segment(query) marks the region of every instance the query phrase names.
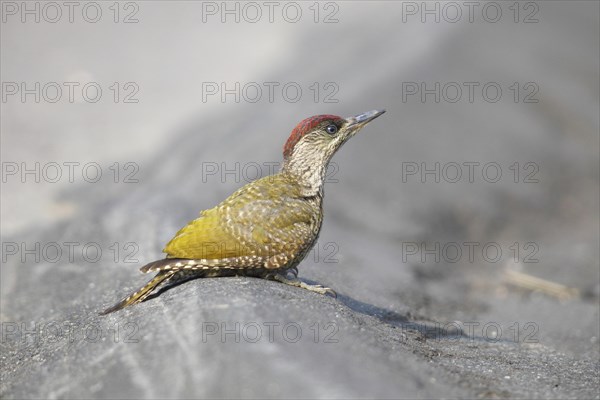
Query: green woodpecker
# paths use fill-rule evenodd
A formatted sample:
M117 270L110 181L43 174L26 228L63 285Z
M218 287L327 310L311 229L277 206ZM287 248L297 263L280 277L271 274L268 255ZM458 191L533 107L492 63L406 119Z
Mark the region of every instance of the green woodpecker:
M333 115L319 115L305 119L294 128L285 145L283 167L279 173L261 178L242 187L214 208L202 211L199 218L192 221L176 233L163 250L167 258L149 263L141 268L143 273L153 272L157 275L142 288L101 313L111 313L127 306L141 302L160 286L198 277L247 276L269 279L323 294L329 293L335 296L335 291L319 285L309 285L297 279L298 265L316 242L322 225L323 213L324 180L329 162L337 150L363 127L386 111L373 110L350 118L343 118Z

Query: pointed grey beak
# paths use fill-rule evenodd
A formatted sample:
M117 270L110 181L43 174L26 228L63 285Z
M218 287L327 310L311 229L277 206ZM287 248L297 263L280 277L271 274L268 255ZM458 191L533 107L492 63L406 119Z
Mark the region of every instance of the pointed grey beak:
M373 111L366 112L362 114L353 117L345 118L348 123L347 127L361 127L386 112L383 110L371 110Z

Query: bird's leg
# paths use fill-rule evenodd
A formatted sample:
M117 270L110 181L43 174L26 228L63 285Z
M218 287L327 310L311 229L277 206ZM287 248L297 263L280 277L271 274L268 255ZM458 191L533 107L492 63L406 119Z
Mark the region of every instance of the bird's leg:
M330 293L333 297L337 297L336 292L330 288L319 285L310 285L296 278L292 279L289 279L283 275L276 272L275 274L268 276L268 278L285 284L306 289L310 291L325 295L325 294Z
M286 274L289 273L291 273L295 279L296 278L297 278L298 273L298 269L297 267L293 267L286 271Z

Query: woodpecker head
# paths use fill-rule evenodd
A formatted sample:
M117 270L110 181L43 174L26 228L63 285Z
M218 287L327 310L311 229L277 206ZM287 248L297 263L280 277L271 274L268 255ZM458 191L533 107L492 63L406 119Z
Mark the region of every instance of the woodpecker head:
M284 147L284 162L283 171L294 174L302 180L304 185L313 190L319 190L323 183L328 164L335 152L350 138L371 121L385 112L385 110L374 110L353 117L343 118L333 115L319 115L307 118L299 123L293 130Z

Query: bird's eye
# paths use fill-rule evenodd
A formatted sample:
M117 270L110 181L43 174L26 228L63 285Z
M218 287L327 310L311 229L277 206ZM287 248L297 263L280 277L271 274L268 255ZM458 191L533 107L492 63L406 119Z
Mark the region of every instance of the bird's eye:
M338 132L338 127L336 125L332 124L330 126L329 124L326 128L327 133L332 134L332 135Z

